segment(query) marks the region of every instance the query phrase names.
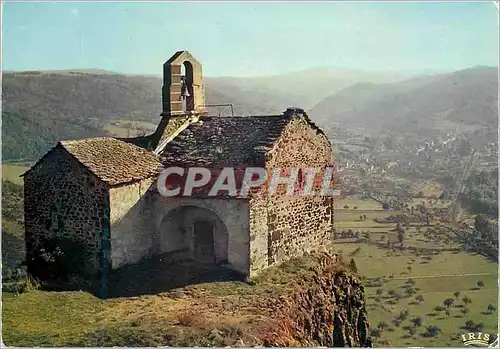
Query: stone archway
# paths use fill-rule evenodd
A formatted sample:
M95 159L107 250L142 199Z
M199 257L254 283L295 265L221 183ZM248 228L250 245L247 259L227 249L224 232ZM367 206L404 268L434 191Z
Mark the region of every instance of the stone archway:
M201 263L216 264L220 264L227 263L228 257L228 234L227 227L218 215L212 211L208 209L196 206L186 205L171 210L165 214L160 225L157 244L157 249L159 253L167 253L174 252L183 254L186 257Z

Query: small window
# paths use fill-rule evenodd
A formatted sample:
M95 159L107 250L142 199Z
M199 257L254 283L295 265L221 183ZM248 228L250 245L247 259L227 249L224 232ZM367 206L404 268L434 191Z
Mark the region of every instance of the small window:
M304 187L304 183L303 172L302 168L299 168L297 178L296 187L295 185L296 191L296 195L300 194L302 191Z

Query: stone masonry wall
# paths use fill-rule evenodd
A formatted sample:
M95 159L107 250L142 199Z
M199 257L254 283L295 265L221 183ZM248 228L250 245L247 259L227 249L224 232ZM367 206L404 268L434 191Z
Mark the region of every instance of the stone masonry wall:
M110 188L110 213L111 235L111 243L110 256L112 268L116 268L129 263L135 263L145 256L149 255L152 245L152 237L155 227L151 215L151 197L148 191L154 183L154 179L144 179L144 180L127 185Z
M100 248L100 240L104 222L103 220L105 209L108 204L108 188L106 184L99 180L89 171L82 166L68 153L64 149L56 147L24 176L24 191L25 237L27 254L29 255L39 249L45 247L46 241L56 238L70 240L72 244L77 244L87 247L88 254L87 259L89 271L98 268L98 252Z
M264 268L302 254L305 251L315 250L329 241L332 229L331 211L333 203L332 198L318 195L309 197L293 196L284 196L286 188L283 184L279 187L276 195L268 197L263 190L253 196L250 205L251 246L250 250L252 266L250 275L254 275ZM268 172L275 168L312 167L324 168L333 164L333 155L330 144L326 136L315 129L301 117L295 117L289 124L269 154L267 165ZM319 187L322 183L317 183L315 188Z

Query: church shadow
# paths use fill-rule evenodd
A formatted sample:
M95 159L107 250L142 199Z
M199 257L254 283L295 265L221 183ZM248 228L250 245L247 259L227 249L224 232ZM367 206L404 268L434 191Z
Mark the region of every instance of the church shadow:
M108 298L129 297L144 295L151 295L169 291L178 288L190 285L205 283L218 282L245 281L245 275L220 265L211 265L198 263L192 260L178 261L172 260L169 255L161 255L145 259L135 264L127 265L112 271L109 276L108 291Z

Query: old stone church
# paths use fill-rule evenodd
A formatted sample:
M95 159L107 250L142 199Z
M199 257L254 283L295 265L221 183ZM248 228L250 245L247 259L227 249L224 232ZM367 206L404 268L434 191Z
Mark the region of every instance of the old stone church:
M26 247L28 254L35 254L56 239L65 239L87 251L86 271L98 272L104 268L115 269L150 256L170 253L203 263L218 264L251 277L269 266L329 243L333 220L333 197L266 196L258 191L244 199L224 196L212 197L198 196L165 198L159 194L155 182L162 170L172 164L185 166L262 167L269 169L280 167L324 167L333 165L331 146L325 134L299 109L291 108L281 115L234 117L210 116L205 107L205 96L201 65L187 51L179 51L163 65L163 117L155 132L143 137L120 139L108 137L61 141L24 174Z

